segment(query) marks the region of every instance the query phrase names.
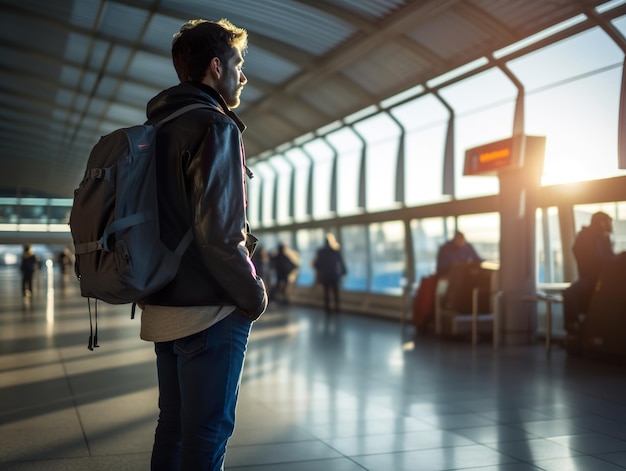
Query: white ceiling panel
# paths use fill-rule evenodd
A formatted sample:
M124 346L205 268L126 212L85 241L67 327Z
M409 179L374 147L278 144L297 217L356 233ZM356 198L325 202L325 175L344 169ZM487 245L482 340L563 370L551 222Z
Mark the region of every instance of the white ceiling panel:
M71 197L85 165L91 147L102 134L144 121L146 102L162 89L178 83L170 58L172 36L189 18L219 19L223 17L248 30L250 43L244 70L250 82L242 94L242 106L237 110L248 127L245 137L247 155L251 161L274 152L278 147L398 93L521 40L537 32L601 5L606 0L301 0L0 0L0 195ZM604 14L609 19L626 14L626 4ZM590 20L581 29L594 26Z

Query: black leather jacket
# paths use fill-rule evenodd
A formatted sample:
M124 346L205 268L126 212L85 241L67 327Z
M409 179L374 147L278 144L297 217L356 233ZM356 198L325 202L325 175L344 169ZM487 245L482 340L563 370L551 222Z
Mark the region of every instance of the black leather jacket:
M573 246L573 250L576 260L579 278L588 279L591 283L595 283L599 278L601 273L615 258L610 238L601 228L590 226L584 226L577 236Z
M185 82L162 92L151 100L147 107L148 123L154 123L182 107L194 103L204 103L210 108L191 111L162 126L157 135L157 172L161 238L168 247L175 248L187 230L192 227L194 239L184 255L177 275L171 283L159 292L142 301L146 304L178 306L201 305L236 305L253 321L262 314L267 306L267 296L263 282L256 274L246 243L249 239L246 220L245 171L241 134L245 127L235 114L230 111L220 95L210 87L197 83Z

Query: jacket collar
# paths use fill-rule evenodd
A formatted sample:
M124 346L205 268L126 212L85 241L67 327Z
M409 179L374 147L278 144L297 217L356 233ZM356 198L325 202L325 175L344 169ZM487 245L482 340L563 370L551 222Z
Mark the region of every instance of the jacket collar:
M213 88L203 83L199 82L189 82L198 88L203 92L209 95L216 100L223 112L232 119L233 119L241 132L245 131L246 126L236 113L231 110L226 103L220 93L219 93Z

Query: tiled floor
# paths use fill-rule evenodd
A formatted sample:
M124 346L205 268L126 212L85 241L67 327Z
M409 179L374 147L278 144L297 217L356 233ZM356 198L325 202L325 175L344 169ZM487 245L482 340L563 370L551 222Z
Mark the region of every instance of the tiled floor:
M315 471L494 470L603 471L626 469L626 367L579 359L569 359L558 346L547 359L542 344L525 347L505 347L495 354L488 343L473 348L465 342L440 341L430 336L413 339L412 332L392 322L344 314L328 323L320 312L300 307L272 308L254 327L244 376L236 432L228 447L227 471ZM129 306L99 306L100 348L91 353L86 347L89 327L86 301L78 296L75 280L61 281L42 272L30 307L22 304L16 271L0 269L0 470L52 470L147 470L155 421L157 394L152 346L138 339L139 320L129 320Z

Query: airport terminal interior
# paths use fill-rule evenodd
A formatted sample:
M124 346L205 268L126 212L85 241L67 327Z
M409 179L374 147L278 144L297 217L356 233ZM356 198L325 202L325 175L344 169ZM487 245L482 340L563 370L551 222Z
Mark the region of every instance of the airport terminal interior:
M246 82L237 113L248 126L244 134L245 163L255 178L246 178L246 215L259 244L254 262L269 288L276 282L270 259L282 245L298 267L289 278L287 299L273 299L251 334L241 386L235 432L227 447L226 471L616 471L626 467L626 292L626 0L57 0L0 0L0 451L0 471L137 471L149 469L158 398L154 345L139 339L140 314L131 320L131 305L97 302L98 348L88 350L97 305L83 297L73 269L77 242L68 224L89 154L100 137L118 128L144 123L147 100L178 82L171 60L171 37L190 18L228 19L250 34L245 63ZM610 258L593 286L588 310L565 320L565 294L581 277L574 244L600 213L604 219L601 237ZM329 232L337 239L344 258L340 312L326 313L314 261ZM471 263L460 263L448 274L439 274L439 250L460 231L479 256ZM23 244L31 244L38 261L32 289L23 294L20 268Z
M569 357L557 343L547 355L545 342L494 349L488 340L473 346L466 339L442 341L432 334L417 335L413 327L385 319L367 317L347 311L327 317L321 309L303 306L274 304L253 327L242 381L235 434L228 445L226 471L413 471L462 470L499 471L613 471L626 468L626 365L581 357ZM137 471L148 469L157 411L156 367L152 344L138 339L139 319L130 320L130 305L100 305L98 323L99 348L88 351L89 320L86 299L80 297L75 276L62 275L57 265L50 264L38 273L31 298L22 298L19 272L13 267L0 269L0 470L44 471L101 470Z

